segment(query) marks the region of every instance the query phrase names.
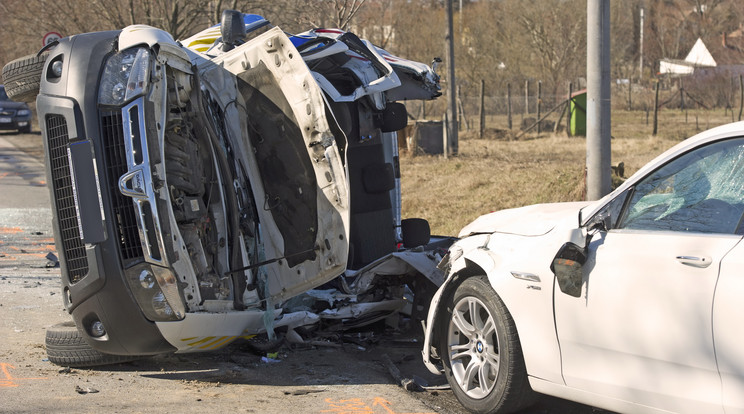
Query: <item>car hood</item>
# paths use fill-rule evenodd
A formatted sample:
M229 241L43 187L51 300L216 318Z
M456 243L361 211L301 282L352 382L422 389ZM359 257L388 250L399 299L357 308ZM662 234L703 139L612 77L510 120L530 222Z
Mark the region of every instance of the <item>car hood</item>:
M578 220L578 214L581 208L589 204L589 202L570 202L564 203L540 204L504 210L481 216L466 226L460 231L459 236L461 238L476 234L492 233L496 232L528 236L540 236L549 232L560 222L566 220Z
M267 276L267 292L276 304L330 280L342 273L346 267L348 251L349 217L348 183L335 138L326 114L322 91L313 80L310 71L303 61L293 57L300 55L280 28L273 28L254 39L201 65L199 70L207 72L215 65L235 75L228 78L211 78L211 87L221 90L220 82L236 82L243 101L236 106L246 108L247 124L242 126L244 141L247 150L242 151L251 158L245 167L253 177L260 177L261 185L253 185L254 199L264 201L258 211L262 226L266 258L285 258L264 266ZM278 206L273 200L282 200Z

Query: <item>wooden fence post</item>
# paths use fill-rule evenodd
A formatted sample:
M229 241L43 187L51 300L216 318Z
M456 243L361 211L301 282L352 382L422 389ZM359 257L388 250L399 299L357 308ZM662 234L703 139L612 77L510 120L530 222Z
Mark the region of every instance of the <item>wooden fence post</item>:
M740 122L742 118L742 111L744 108L744 81L741 74L740 76L739 74L740 97L740 108L738 118Z
M482 140L483 136L485 127L485 118L484 97L485 81L481 78L480 91L480 102L479 117L480 123L479 136Z
M542 90L542 82L538 80L537 104L537 118L538 122L537 129L537 136L539 137L541 130L541 126L539 121L541 116L541 112Z
M572 116L573 112L573 108L572 106L573 100L572 96L573 92L573 83L569 82L569 87L568 94L569 104L568 102L569 107L568 111L567 126L566 133L567 131L567 136L571 136Z
M507 115L508 127L510 131L512 128L512 116L511 95L511 87L510 83L507 83Z
M458 84L457 89L457 95L458 121L458 125L464 124L465 130L468 131L470 130L470 126L465 113L464 106L463 102L461 98L461 88Z
M525 83L525 108L523 112L524 114L528 115L529 113L529 80L526 80Z
M628 95L627 99L628 105L628 111L632 111L632 80L633 79L629 78L628 87Z
M658 115L659 103L658 105L659 97L660 82L657 78L657 81L655 89L655 98L654 111L653 126L653 130L652 135L655 136L657 135L658 125Z

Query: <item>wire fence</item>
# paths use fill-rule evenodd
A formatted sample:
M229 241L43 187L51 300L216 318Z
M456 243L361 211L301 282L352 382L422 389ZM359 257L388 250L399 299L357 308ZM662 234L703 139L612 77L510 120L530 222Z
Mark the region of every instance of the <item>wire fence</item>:
M611 102L613 110L644 111L647 122L657 111L675 109L682 111L695 110L722 110L731 121L741 120L744 104L744 83L739 75L708 78L695 82L695 78L662 78L646 84L632 83L628 81L614 83L611 88ZM511 87L498 91L483 91L481 96L459 95L457 99L458 126L460 131L479 131L481 118L485 121L485 127L519 131L534 127L539 119L543 131L550 129L557 131L565 130L568 116L569 90L575 96L586 91L568 87L564 94L538 94L534 85L526 93L524 84L519 88ZM448 99L441 97L432 101L411 101L406 103L410 119L415 120L444 120ZM575 103L574 110L585 110L581 105Z

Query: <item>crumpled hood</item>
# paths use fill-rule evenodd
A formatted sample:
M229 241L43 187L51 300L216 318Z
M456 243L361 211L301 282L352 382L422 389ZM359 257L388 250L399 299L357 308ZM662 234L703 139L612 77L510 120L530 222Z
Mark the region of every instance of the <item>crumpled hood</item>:
M591 202L568 202L563 203L540 204L499 211L479 217L461 230L458 237L462 238L476 233L492 233L496 232L514 234L525 236L537 236L546 234L550 231L560 222L566 220L573 220L578 223L578 211Z

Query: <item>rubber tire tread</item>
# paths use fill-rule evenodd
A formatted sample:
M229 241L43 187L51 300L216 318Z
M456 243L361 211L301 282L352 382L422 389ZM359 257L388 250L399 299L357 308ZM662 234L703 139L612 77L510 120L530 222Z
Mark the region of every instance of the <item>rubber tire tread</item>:
M522 410L534 404L539 397L530 387L520 343L515 323L504 303L492 288L486 276L480 275L467 278L450 293L446 311L440 320L440 353L444 367L446 376L456 397L465 408L475 413L497 413L501 414L512 413ZM454 305L461 291L468 292L479 298L486 306L494 306L490 310L494 318L500 319L504 326L506 332L500 332L502 342L506 340L507 358L502 358L501 369L507 369L506 373L500 371L496 386L490 395L480 400L475 400L469 397L458 387L451 372L449 357L447 353L447 329ZM499 388L503 388L503 392L500 398L494 396L494 392L499 392Z
M127 362L141 358L136 356L130 356L114 355L102 353L92 348L86 341L73 322L67 322L50 327L46 332L45 344L49 361L57 365L76 368L89 367Z
M2 75L6 93L11 100L19 102L34 102L40 90L41 76L48 53L44 53L39 56L35 54L22 57L14 60L6 64L2 70Z

